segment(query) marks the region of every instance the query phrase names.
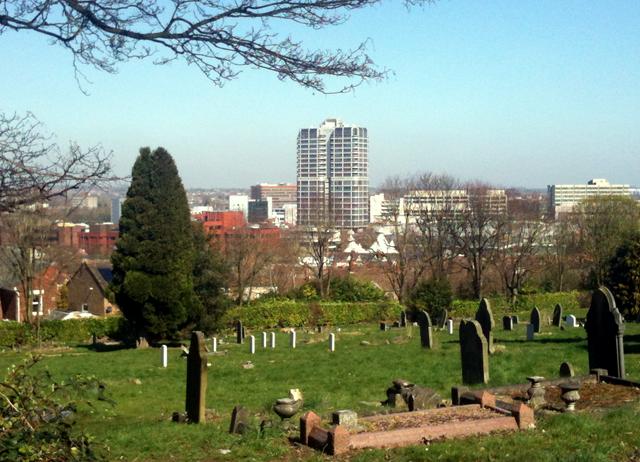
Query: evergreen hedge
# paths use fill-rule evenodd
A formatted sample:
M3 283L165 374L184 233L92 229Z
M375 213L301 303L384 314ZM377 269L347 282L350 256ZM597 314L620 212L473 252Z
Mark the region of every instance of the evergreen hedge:
M504 297L488 297L494 316L505 314L531 311L535 305L541 310L548 311L552 311L557 303L561 304L565 313L572 311L576 311L582 308L580 304L581 292L577 291L563 292L539 293L519 296L516 306L511 307ZM453 310L449 314L458 318L470 318L474 317L479 305L479 301L455 300L452 304Z
M113 338L120 338L122 332L125 327L125 320L117 315L112 317L68 320L42 320L40 327L40 333L41 341L45 343L61 343L88 342L94 334L99 337L107 336ZM9 322L0 322L0 347L17 347L37 344L36 327L27 323Z

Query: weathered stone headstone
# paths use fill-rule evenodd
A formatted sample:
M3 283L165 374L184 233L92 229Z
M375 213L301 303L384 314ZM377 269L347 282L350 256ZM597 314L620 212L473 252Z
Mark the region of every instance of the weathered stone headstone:
M255 354L256 350L256 340L255 336L251 335L249 338L250 338L250 347L249 349L251 354Z
M589 365L590 369L600 368L607 369L609 375L621 378L625 377L623 336L625 327L623 318L616 306L614 298L610 291L606 287L602 287L593 292L590 308L587 314L586 326L588 342Z
M331 352L334 352L335 350L335 342L336 336L335 338L335 333L330 333L329 338L329 347Z
M232 412L231 422L229 432L230 433L235 434L233 433L243 434L249 429L250 425L250 420L251 416L248 410L242 406L235 406Z
M513 320L511 316L504 316L503 319L503 328L505 331L509 331L513 330Z
M452 319L448 319L447 322L447 331L449 335L451 335L453 334L453 330L454 326L453 325L453 321Z
M553 314L552 325L556 327L561 327L562 325L562 318L563 310L561 305L557 304L554 309Z
M478 309L475 316L475 320L478 321L482 329L483 334L487 340L488 349L489 353L493 353L493 339L492 330L495 325L489 301L484 297L481 301Z
M268 337L266 332L262 332L262 348L266 349L267 347L267 339Z
M275 332L271 332L270 337L271 337L270 340L271 347L273 350L276 346L276 337Z
M389 327L387 323L385 322L380 322L380 331L385 331L389 330Z
M215 353L217 352L217 349L218 341L216 337L213 337L212 340L212 352Z
M290 333L290 344L291 348L296 348L296 346L297 334L295 330L292 330Z
M191 340L187 362L186 411L188 421L194 423L201 423L205 422L205 402L207 382L207 354L204 334L199 331L194 331L191 336Z
M528 324L527 327L527 331L526 333L527 337L527 341L531 341L534 340L535 328L536 327L532 324Z
M400 314L400 319L399 323L400 327L406 327L407 323L407 315L405 311L403 309Z
M540 333L541 331L541 314L538 308L534 307L531 312L530 319L530 324L534 326L534 333Z
M168 349L166 345L162 345L161 348L161 363L163 368L166 368L168 365Z
M316 329L317 333L324 333L325 326L320 324L316 326Z
M574 328L579 327L577 320L577 318L573 315L568 315L566 318L567 326L570 327Z
M416 317L419 326L420 332L421 346L424 348L430 349L433 347L433 343L432 326L430 318L427 312L423 310L419 310Z
M572 377L575 375L574 370L571 364L567 362L563 362L560 367L559 372L559 376L562 377Z
M511 317L513 321L513 325L518 325L519 323L519 316L517 315L512 315Z
M241 321L237 320L235 327L236 331L236 343L241 345L244 341L244 328Z
M489 379L489 354L487 341L482 331L481 325L476 321L465 321L461 321L459 333L460 337L460 342L462 366L462 376L464 384L488 383Z
M339 425L343 426L348 429L357 429L357 413L351 410L340 410L332 412L332 425Z

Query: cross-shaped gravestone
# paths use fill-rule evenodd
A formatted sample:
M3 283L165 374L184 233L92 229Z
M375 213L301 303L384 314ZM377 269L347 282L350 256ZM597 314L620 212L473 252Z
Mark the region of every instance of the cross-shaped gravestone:
M489 356L487 340L482 332L480 324L476 321L465 321L463 320L460 325L460 341L463 384L489 383Z
M534 326L533 327L534 333L540 333L541 331L541 314L538 308L534 307L531 312L530 317L530 324Z
M475 320L478 321L481 327L483 334L487 340L488 349L489 353L493 353L493 339L492 330L495 325L489 301L484 297L481 301L478 309L475 316Z
M616 306L614 298L610 291L606 287L602 287L593 292L590 308L587 314L586 326L588 341L589 369L603 368L607 370L610 376L625 378L625 372L623 338L625 326L623 318Z
M432 327L431 320L427 312L423 310L419 310L417 314L416 319L418 323L420 331L421 346L424 348L431 349L433 345Z
M561 327L562 325L562 318L563 310L561 305L560 304L556 304L556 305L553 312L552 325L556 327Z
M191 340L187 362L186 410L188 422L197 423L205 423L205 402L207 383L207 353L204 334L199 331L194 331L191 336Z

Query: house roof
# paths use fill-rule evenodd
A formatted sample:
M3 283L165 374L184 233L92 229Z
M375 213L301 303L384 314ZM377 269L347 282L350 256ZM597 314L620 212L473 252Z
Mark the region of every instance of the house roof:
M89 263L84 261L71 279L73 279L84 267L95 281L101 292L104 294L107 287L112 279L112 268L110 263L104 262Z

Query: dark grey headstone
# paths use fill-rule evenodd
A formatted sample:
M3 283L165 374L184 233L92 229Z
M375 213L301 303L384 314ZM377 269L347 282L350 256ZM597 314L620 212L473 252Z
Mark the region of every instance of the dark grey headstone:
M594 369L598 368L607 369L609 376L625 378L623 335L624 335L624 320L616 306L614 298L610 291L606 287L602 287L593 292L590 308L587 314L586 326L588 341L589 368Z
M446 323L448 319L448 310L444 308L440 314L440 318L439 316L438 321L437 327L441 329L443 329L446 327Z
M236 323L235 327L236 333L236 343L238 344L242 344L244 340L245 335L244 328L241 321L237 320Z
M385 322L381 322L380 325L380 329L381 331L385 331L389 330L389 327L387 323Z
M406 327L407 323L407 315L405 311L403 309L400 314L400 319L399 323L400 327Z
M511 316L504 316L503 319L503 329L507 331L509 331L513 330L513 320Z
M463 320L460 325L460 340L462 371L463 384L489 383L489 357L487 340L482 332L480 324L476 321L465 321Z
M489 353L493 353L493 338L492 331L495 325L489 301L484 297L481 301L478 309L475 316L475 320L478 321L481 327L483 334L487 340L488 349Z
M541 331L541 315L540 310L536 307L534 307L531 312L530 319L530 324L533 325L534 333L540 333Z
M231 421L230 426L229 433L243 434L249 430L251 417L248 410L242 406L235 406L232 412Z
M433 340L431 319L426 311L422 310L417 313L416 319L418 323L420 331L421 347L431 349L433 346Z
M519 323L519 316L517 315L512 315L511 317L513 321L513 325L518 325Z
M563 315L562 317L563 311L561 304L557 304L554 309L553 314L552 325L556 327L561 327L562 325Z
M189 422L196 423L205 423L205 403L207 383L207 353L204 333L198 331L194 331L191 336L191 340L187 362L186 411Z
M563 362L560 367L559 372L559 376L562 377L572 377L575 375L574 370L571 364L567 362Z

